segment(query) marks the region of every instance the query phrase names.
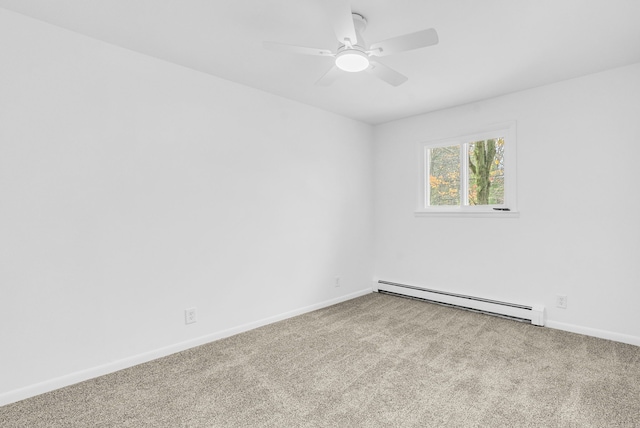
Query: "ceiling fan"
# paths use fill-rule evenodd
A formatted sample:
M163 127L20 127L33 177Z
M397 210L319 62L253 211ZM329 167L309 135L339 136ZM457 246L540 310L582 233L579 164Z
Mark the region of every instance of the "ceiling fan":
M352 12L349 4L340 2L334 10L332 18L334 19L334 31L338 41L338 46L335 52L331 50L299 46L274 42L263 42L264 48L275 51L290 53L332 57L335 61L334 66L330 69L317 81L315 85L327 86L333 83L344 72L366 72L394 86L398 86L409 79L400 73L377 61L376 58L386 56L397 53L435 45L439 41L437 31L432 28L392 38L368 45L362 36L367 24L366 18L361 14Z

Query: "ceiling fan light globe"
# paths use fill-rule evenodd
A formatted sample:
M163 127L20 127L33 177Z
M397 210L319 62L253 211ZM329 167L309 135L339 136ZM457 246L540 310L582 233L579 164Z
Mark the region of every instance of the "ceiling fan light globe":
M351 72L359 72L364 70L369 67L369 60L366 54L357 50L350 49L341 52L336 56L335 63L338 68L344 71Z

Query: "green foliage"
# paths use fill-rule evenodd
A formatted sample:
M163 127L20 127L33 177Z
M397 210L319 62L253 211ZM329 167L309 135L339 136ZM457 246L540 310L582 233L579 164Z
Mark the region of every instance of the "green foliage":
M468 195L469 205L492 205L504 203L504 139L501 138L479 141L469 144L468 157L469 155L469 193Z
M430 191L430 198L429 205L434 206L451 205L455 206L460 204L459 180L460 172L460 151L458 146L450 146L430 149L430 175L429 179Z

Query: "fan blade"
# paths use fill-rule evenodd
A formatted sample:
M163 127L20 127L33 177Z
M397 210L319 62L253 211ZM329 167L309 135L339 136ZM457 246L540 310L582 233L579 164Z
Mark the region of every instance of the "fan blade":
M334 31L338 40L341 44L350 45L348 44L355 45L357 42L357 37L353 19L352 12L349 2L345 0L329 0L325 2L329 4L330 12L330 18L334 24Z
M329 50L316 48L298 46L273 42L263 42L263 47L270 50L274 51L297 54L313 55L324 56L334 56L334 53Z
M317 86L328 86L332 84L342 73L341 69L340 71L335 65L330 69L329 69L327 73L320 78L316 83Z
M379 63L380 62L371 61L370 66L366 71L371 74L388 83L393 86L398 86L407 81L408 79L407 77L383 64Z
M370 46L370 51L371 55L379 56L384 56L400 52L431 46L437 44L439 40L436 30L434 28L412 33L375 43Z

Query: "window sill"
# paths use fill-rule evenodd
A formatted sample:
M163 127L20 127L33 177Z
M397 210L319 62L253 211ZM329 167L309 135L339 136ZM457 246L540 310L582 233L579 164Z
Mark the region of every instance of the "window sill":
M417 210L413 212L415 217L457 217L480 218L515 218L519 217L519 211L474 211L452 210Z

